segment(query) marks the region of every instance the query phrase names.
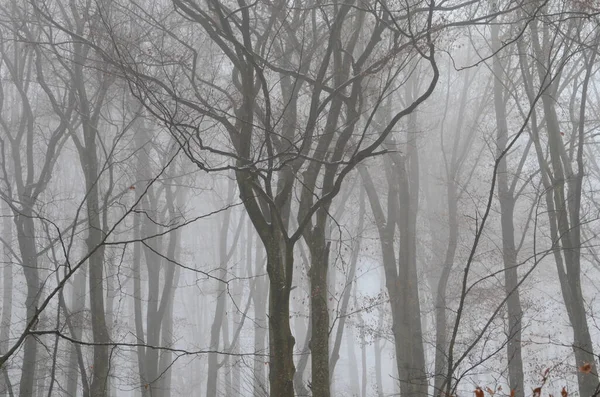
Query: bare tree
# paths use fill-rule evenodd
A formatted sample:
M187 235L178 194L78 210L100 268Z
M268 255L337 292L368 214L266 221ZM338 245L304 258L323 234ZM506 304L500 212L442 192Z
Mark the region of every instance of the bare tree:
M594 363L593 345L587 322L587 318L581 285L581 225L582 221L581 204L585 167L584 153L586 106L587 92L595 50L578 49L585 25L580 23L580 18L574 17L559 21L555 27L550 23L541 24L538 20L531 23L531 46L534 58L532 67L537 74L537 80L543 90L541 100L547 134L548 160L546 158L538 125L532 125L532 136L541 172L550 227L550 234L563 298L574 336L573 351L577 364ZM564 132L561 127L555 99L563 85L573 81L565 72L574 53L580 51L584 61L582 95L576 129L573 133L572 140L573 149L568 151L563 140ZM588 374L579 372L578 377L580 395L595 395L598 383L597 373ZM532 101L534 86L534 79L527 60L521 55L521 67L528 97ZM566 40L558 44L554 43L555 38L564 34L578 39ZM549 5L543 9L549 14L545 18L550 22L553 18L553 6ZM573 9L584 16L589 11L584 4L580 9ZM569 12L568 4L565 9L560 9L559 12ZM572 70L578 70L575 65Z
M326 290L327 265L314 262L328 257L321 235L331 201L339 191L345 176L362 160L373 155L400 119L409 114L430 95L437 81L438 74L430 33L434 9L427 7L413 22L408 12L406 24L416 23L419 31L404 38L388 32L397 16L384 5L369 12L345 3L324 7L291 9L291 16L284 10L268 4L243 5L237 11L212 0L207 8L190 1L176 0L177 20L181 14L187 26L201 27L203 34L219 52L213 58L230 65L232 86L229 91L218 88L218 81L225 76L205 76L200 73L194 42L179 38L172 31L137 7L132 8L153 35L172 42L182 51L176 54L169 52L169 48L148 48L146 53L134 53L131 47L126 48L124 38L116 27L109 29L114 48L110 53L95 47L105 58L119 67L137 97L155 117L166 123L190 159L203 170L212 171L233 168L244 205L266 249L270 289L269 319L271 364L270 394L284 396L293 394L293 338L289 323L289 296L292 285L294 244L303 236L313 241L311 274L313 293L313 328L326 331L314 334L311 343L313 354L313 394L329 396L328 320ZM362 109L361 94L365 80L382 77L386 78L374 97L385 96L395 78L405 66L404 60L415 55L431 66L430 83L372 137L369 132L371 116L359 127L359 114L376 112L377 106ZM177 62L167 69L143 69L140 60L154 56L154 50L164 60L174 56ZM288 229L294 189L301 195L297 217L299 226L294 232ZM169 80L173 72L185 77L185 83L196 93L189 97ZM210 126L209 132L227 141L221 145L210 144L199 132ZM273 31L279 31L273 54L266 52L266 43ZM278 94L269 89L272 76L278 76ZM344 29L350 29L350 40L339 45ZM296 32L306 29L307 35L299 41ZM357 45L360 34L367 37L361 46ZM310 94L299 97L305 88L310 88ZM300 107L310 110L301 117ZM357 131L362 138L350 139ZM83 39L76 32L70 31L79 40ZM109 26L108 14L103 21Z
M26 322L32 321L38 314L39 299L42 285L39 270L39 254L36 238L36 221L39 217L38 208L38 201L51 179L52 171L61 148L65 142L67 129L72 118L74 107L74 92L68 88L64 90L57 88L47 80L47 70L44 66L44 59L39 49L26 44L38 40L41 31L21 24L29 10L16 0L3 5L0 11L9 18L11 41L2 40L0 49L3 64L7 71L10 83L2 82L2 97L10 98L11 110L3 109L0 124L2 129L3 187L1 191L2 198L9 206L13 212L21 265L27 283L26 314ZM37 354L37 341L30 337L25 339L24 354L19 391L20 396L31 396L34 392L35 371ZM44 95L57 113L58 123L44 131L45 142L40 139L36 131L39 126L39 110L30 98L33 92ZM12 158L11 169L14 175L8 174L7 161ZM31 75L36 76L36 82L32 84ZM2 101L2 107L6 106L7 102ZM3 350L3 354L7 354L8 348Z

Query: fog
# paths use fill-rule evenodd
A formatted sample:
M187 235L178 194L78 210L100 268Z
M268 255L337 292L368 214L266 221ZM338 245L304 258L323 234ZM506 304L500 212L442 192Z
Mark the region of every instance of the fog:
M600 4L593 0L405 0L283 1L151 0L1 0L0 5L0 208L1 226L0 397L79 396L83 397L270 396L449 397L600 396L597 366L600 362L600 252L599 81Z

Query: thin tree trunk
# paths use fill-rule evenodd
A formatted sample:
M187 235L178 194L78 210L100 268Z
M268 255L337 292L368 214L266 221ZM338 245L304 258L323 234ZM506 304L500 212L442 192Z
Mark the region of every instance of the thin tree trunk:
M351 395L354 396L359 394L361 389L360 384L360 377L358 369L358 361L356 355L356 340L354 332L354 326L349 328L346 338L348 353L348 377L349 385L351 389Z
M382 376L382 349L380 345L380 339L376 334L373 347L375 363L376 388L378 397L382 397L384 396Z
M172 263L166 260L165 264L166 270L162 300L167 299L161 326L161 346L171 347L173 343L173 310L175 294L179 279L180 272L179 267ZM160 352L159 365L159 374L161 375L158 385L159 397L170 397L171 393L172 373L171 367L172 363L172 352L166 350ZM183 208L185 201L185 194L182 188L177 188L174 198L172 192L171 187L168 186L166 192L167 205L172 219L177 216L175 205L179 208ZM180 255L180 241L181 231L179 228L169 233L169 242L167 252L167 257L172 258L177 263L179 263Z
M498 166L497 182L501 216L502 240L504 268L505 292L507 296L508 328L507 356L508 360L509 383L510 391L514 391L514 397L524 397L524 378L521 343L522 326L521 322L523 314L520 301L520 296L518 288L517 253L514 234L514 210L515 200L513 192L510 188L508 181L507 157L503 155ZM494 84L494 104L497 128L497 154L499 155L505 151L508 140L508 129L506 117L506 109L503 92L503 84L501 78L503 71L500 58L497 56L493 58ZM491 29L493 51L498 51L500 47L499 37L499 25L494 25Z
M109 334L109 338L113 334L113 330L115 321L114 314L114 301L116 296L118 292L116 289L114 277L111 275L107 277L106 309L106 318L107 326ZM116 397L116 386L114 381L115 377L114 375L115 371L114 365L111 365L110 371L107 378L108 388L107 393L109 397ZM107 262L112 265L111 261Z
M210 350L218 350L226 309L227 295L226 286L223 282L218 282L217 295L217 301L214 318L211 326L210 339ZM228 259L228 240L229 228L231 217L231 210L224 212L224 217L221 223L219 242L219 268L217 276L221 281L225 278ZM219 355L212 353L208 355L208 366L206 396L218 396L219 374L219 370L220 366L218 361ZM233 198L235 190L234 184L230 182L228 188L227 203L231 202Z
M367 350L365 334L366 333L364 320L363 319L362 314L359 314L360 338L362 371L361 374L361 397L367 397L368 376L367 367L367 356L366 354Z
M310 343L312 336L312 319L310 315L310 309L306 326L301 315L297 316L295 320L295 334L297 339L303 340L294 380L294 385L297 396L309 396L310 392L307 387L304 376L310 362ZM298 247L301 259L305 266L308 275L310 261L304 248L303 241L300 241ZM304 301L300 302L299 299L294 301L297 313L304 312L305 308ZM305 330L304 334L301 333Z
M8 349L8 343L10 336L10 329L12 321L13 279L13 266L8 265L14 263L15 258L12 257L10 243L11 245L13 237L13 221L8 214L2 218L2 236L4 243L8 245L3 246L3 262L4 264L2 272L2 316L0 322L0 354L4 354ZM0 374L0 396L6 397L11 386L7 380L9 379L6 366L2 366L2 374ZM0 207L3 215L5 210L4 201L0 199Z
M595 362L592 341L588 326L581 286L581 267L580 258L581 242L580 233L581 223L580 204L584 169L583 152L584 138L583 130L584 116L580 119L577 154L577 173L573 172L571 163L565 153L564 144L562 140L554 96L557 88L557 81L555 80L542 92L541 97L548 132L549 164L544 158L539 141L539 134L534 137L541 170L547 174L543 180L546 191L546 201L556 264L563 297L569 319L573 328L574 337L573 350L577 365ZM537 22L533 20L531 27L533 48L539 62L535 62L540 80L544 81L547 76L541 60L549 58L547 53L548 45L541 46ZM581 396L594 395L598 384L598 376L596 372L585 374L579 371L578 376L579 391ZM526 76L529 86L528 94L531 103L532 81L531 76ZM590 66L586 64L586 81L589 81ZM585 91L580 110L585 111ZM586 82L583 91L587 90ZM549 37L545 34L544 39Z
M72 337L77 340L81 340L85 305L86 287L86 282L87 266L83 266L76 274L72 285L70 303L71 303L70 318L72 326ZM80 356L81 352L78 346L71 344L69 348L69 362L67 380L67 396L76 396L78 388L78 381L80 369Z
M399 379L403 395L413 396L425 396L427 392L427 380L425 372L424 353L421 330L420 309L418 298L418 282L416 270L415 245L414 235L416 224L416 208L411 209L411 205L415 205L415 197L411 195L405 159L395 155L394 160L396 165L392 168L388 159L386 163L386 171L388 182L388 209L387 220L371 177L365 167L359 167L359 169L378 229L385 273L386 287L389 296L393 322L392 327L395 343L395 348ZM400 230L401 242L398 255L399 259L397 264L394 249L394 236L397 225ZM399 207L402 202L402 215Z
M357 229L356 236L356 240L352 247L350 262L350 267L347 278L348 282L347 282L343 293L342 302L334 344L331 354L330 363L330 373L332 378L338 359L339 361L339 354L347 317L346 315L348 310L349 302L352 295L352 287L354 284L358 259L361 247L361 237L364 227L365 203L365 193L364 189L361 189L359 200L359 208Z
M137 348L138 373L140 382L138 392L145 397L149 395L148 384L149 383L146 367L146 351L142 344L146 342L146 335L144 330L142 301L143 303L141 272L142 250L142 243L139 241L142 235L142 218L137 214L133 219L133 240L134 238L132 265L133 291L134 315L135 333L137 340L141 343ZM147 141L143 121L139 120L140 127L135 133L134 138L135 148L138 153L136 169L136 180L141 184L145 179L145 171L148 167L146 158L147 154L144 146ZM136 202L141 202L143 191L142 185L135 189L135 198Z
M88 260L90 305L91 313L92 337L95 344L93 351L93 369L91 374L90 397L106 397L108 392L109 352L108 345L110 338L106 322L106 317L104 297L104 269L105 249L102 245L105 230L101 222L102 216L99 200L100 195L99 182L100 174L98 154L99 126L100 109L109 86L108 81L102 81L98 91L94 94L95 104L90 103L83 68L86 63L87 50L82 43L78 42L74 44L73 57L73 81L77 94L83 137L82 141L73 136L79 153L80 161L85 180L86 196L85 200L88 222L88 233L86 241L88 251L94 251Z
M268 287L266 276L262 276L257 279L253 298L255 311L254 344L255 351L258 355L254 361L253 382L253 395L257 397L264 397L268 396L268 383L266 377L266 371L265 364L267 364L261 355L267 353L266 344L266 337L268 324L266 318L268 291L265 289ZM257 238L255 252L255 274L258 275L264 274L264 247Z

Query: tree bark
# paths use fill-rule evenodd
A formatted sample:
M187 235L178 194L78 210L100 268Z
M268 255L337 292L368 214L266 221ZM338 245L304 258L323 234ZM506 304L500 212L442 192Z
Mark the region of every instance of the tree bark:
M12 321L13 287L13 266L8 265L14 263L15 258L13 258L10 245L13 238L13 221L8 214L2 218L2 239L4 240L3 253L2 286L2 315L0 321L0 354L4 354L8 349L8 342L10 335L10 329ZM6 397L11 387L9 381L8 372L5 366L2 366L2 374L0 374L0 396ZM4 210L4 200L0 200L0 209Z
M335 368L340 356L339 353L342 341L347 318L347 313L350 300L353 291L352 287L355 283L356 269L361 247L362 235L364 227L365 205L365 190L361 189L359 200L359 207L358 220L356 232L356 240L352 246L352 250L350 260L350 266L347 277L347 282L343 294L339 320L336 332L334 344L331 354L329 367L331 376L333 377Z
M503 156L499 162L497 175L498 193L500 208L504 270L505 292L507 297L508 329L507 353L510 391L515 391L514 397L524 397L524 378L521 343L522 327L522 319L523 315L518 287L517 254L514 233L514 212L515 200L514 193L509 186L508 177L507 156ZM493 59L494 85L494 105L497 128L497 154L501 155L506 149L508 138L508 131L506 109L503 92L503 84L501 78L503 72L500 57L496 55ZM500 48L499 35L499 25L492 25L491 30L493 50L497 52Z
M72 337L77 340L81 340L84 315L86 290L86 281L87 267L84 265L74 277L70 300L70 304L71 308L67 315L70 315L72 330ZM80 370L80 359L81 349L73 344L69 347L69 361L66 392L68 396L76 396L78 388L78 381ZM82 382L86 381L82 379Z
M217 297L217 301L214 318L211 326L210 341L210 350L219 350L219 344L221 337L221 333L225 317L226 310L227 296L226 284L218 280ZM228 237L231 218L231 210L227 210L224 214L219 237L219 267L217 276L220 280L224 280L229 259L228 246ZM218 392L219 371L220 365L218 361L219 356L215 352L208 355L207 389L206 390L207 396L217 396ZM232 202L235 191L235 187L234 182L230 182L228 188L227 203ZM224 344L224 348L229 347Z
M311 316L313 329L310 342L312 377L311 389L313 397L330 397L329 350L329 322L328 299L328 284L327 279L330 245L325 242L325 230L320 228L312 230L311 237L307 244L309 248L311 259L311 267L309 271L310 285L311 295L310 299L311 305Z
M549 162L546 162L539 140L539 134L534 134L535 146L541 170L545 174L543 180L546 191L545 195L554 254L562 293L568 316L573 328L573 351L577 365L595 362L593 346L588 326L581 285L581 239L580 235L581 223L580 205L584 167L583 153L584 137L583 129L584 117L579 120L577 155L577 173L572 170L571 161L566 154L562 138L554 96L559 85L556 78L544 87L541 97L548 135ZM542 62L547 59L551 59L548 54L551 48L548 42L549 38L548 32L543 35L544 45L540 43L539 30L537 20L531 23L532 45L536 58L536 70L541 81L547 81L549 76ZM594 372L587 374L577 371L580 396L594 395L598 384L598 375ZM529 86L528 95L532 102L532 78L526 75L527 82ZM585 112L585 91L580 108ZM589 80L590 70L588 64L585 78ZM567 28L573 33L573 20ZM566 62L566 57L559 61ZM583 90L587 90L586 83Z
M40 283L37 259L37 250L35 246L35 229L33 219L33 212L28 209L24 209L21 214L16 216L15 221L17 232L17 238L22 256L23 270L25 276L27 287L27 294L25 302L27 319L28 323L33 318L37 310L37 302L39 301ZM19 392L20 397L31 397L34 393L34 383L36 375L37 342L35 338L30 336L25 339L23 351L24 353L22 364L23 368L20 381Z
M259 355L254 359L253 384L253 395L257 397L265 397L269 395L268 390L268 384L266 376L265 364L269 364L260 356L267 352L266 345L266 335L268 326L266 312L267 312L268 286L266 276L258 277L253 297L255 313L254 342L255 352ZM264 262L264 247L257 238L255 250L255 274L258 275L265 273Z
M293 358L295 340L292 334L289 321L290 316L289 305L291 282L290 272L293 267L293 246L279 235L275 234L270 242L266 243L267 257L267 271L269 275L269 318L270 372L269 376L270 382L270 396L286 396L293 397L294 393L293 383L295 368Z

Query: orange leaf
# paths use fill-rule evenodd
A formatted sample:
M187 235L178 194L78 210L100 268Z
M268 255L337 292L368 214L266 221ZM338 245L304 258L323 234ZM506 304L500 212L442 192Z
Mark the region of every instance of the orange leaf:
M561 393L562 397L568 397L568 390L567 392L566 387L563 387Z
M593 367L591 363L584 363L583 365L579 367L579 371L583 373L588 374L592 372L592 367Z
M497 391L502 391L503 390L501 384L499 387L498 385Z
M541 397L541 387L538 387L533 390L533 397Z
M135 190L135 186L131 185L129 188L129 190Z
M511 397L515 397L516 394L516 390L515 389L511 389L510 396Z
M486 392L492 396L496 393L488 387L486 387Z
M478 386L474 391L476 397L484 397L484 393L482 389Z

